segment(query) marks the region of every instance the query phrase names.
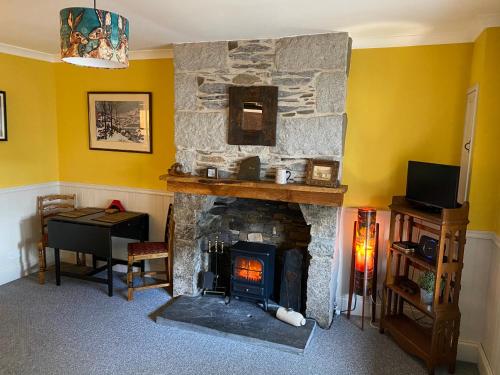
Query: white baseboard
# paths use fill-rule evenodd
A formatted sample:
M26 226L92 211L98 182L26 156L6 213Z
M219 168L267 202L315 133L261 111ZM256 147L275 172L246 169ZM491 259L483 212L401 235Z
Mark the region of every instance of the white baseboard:
M478 342L467 340L459 340L458 344L457 353L457 359L466 362L474 363L479 364L479 351L481 346Z
M466 362L476 363L478 367L480 375L494 375L488 359L482 346L479 342L463 340L459 340L458 344L457 353L457 359Z
M490 365L490 363L487 357L483 347L481 344L478 344L478 361L477 363L480 375L494 375L493 371Z

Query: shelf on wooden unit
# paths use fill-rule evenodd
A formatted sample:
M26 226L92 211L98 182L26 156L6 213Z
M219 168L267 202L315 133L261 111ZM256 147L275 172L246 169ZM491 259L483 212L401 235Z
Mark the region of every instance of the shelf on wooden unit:
M390 246L390 250L395 252L404 256L412 262L417 264L421 266L427 270L434 272L436 272L436 265L415 253L407 253L394 246Z
M420 297L420 292L413 295L407 292L398 285L396 284L388 284L387 287L399 295L405 300L422 312L429 316L429 317L434 318L435 315L433 309L427 305L422 304Z
M464 217L466 218L465 224L469 224L467 219L469 207L468 202L466 202L460 207L453 209L442 209L438 212L434 212L418 208L413 205L403 196L394 196L392 202L389 206L392 211L398 213L411 216L439 226L443 225L464 224Z
M298 203L314 204L318 205L338 207L342 205L344 195L347 190L347 185L342 185L334 188L308 185L302 184L286 184L282 185L267 181L249 181L226 179L212 179L189 176L184 177L164 175L161 179L167 181L167 191L191 194L222 196L231 196L235 197Z
M386 316L383 322L383 326L404 349L416 355L425 360L429 359L431 355L431 343L432 339L431 330L420 325L408 317L402 314Z

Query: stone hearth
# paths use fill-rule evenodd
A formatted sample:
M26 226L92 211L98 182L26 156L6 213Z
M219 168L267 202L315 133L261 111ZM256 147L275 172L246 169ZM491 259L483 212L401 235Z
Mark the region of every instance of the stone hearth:
M221 337L226 337L240 342L262 346L296 354L304 353L311 339L315 326L313 321L308 320L305 326L295 327L276 319L273 314L264 311L254 304L249 302L233 300L227 306L222 299L211 297L192 297L182 296L165 307L156 317L156 322L161 325L199 332Z
M245 158L258 155L261 160L261 178L274 178L275 167L285 167L292 171L294 180L301 183L304 179L306 160L310 157L342 161L346 123L345 104L346 85L350 53L350 39L346 33L333 33L266 40L231 41L182 44L174 46L175 64L175 128L176 160L195 175L203 175L207 166L217 166L221 178L235 177L239 162ZM311 258L307 278L306 314L317 320L321 327L328 326L333 316L336 279L336 247L338 209L334 207L300 204L304 219L310 226L311 240L307 249ZM227 88L231 85L278 85L278 110L276 147L227 145L228 99ZM203 268L202 250L204 234L199 224L204 222L217 197L207 195L176 193L174 199L176 226L174 257L174 295L195 295L199 293L199 275Z

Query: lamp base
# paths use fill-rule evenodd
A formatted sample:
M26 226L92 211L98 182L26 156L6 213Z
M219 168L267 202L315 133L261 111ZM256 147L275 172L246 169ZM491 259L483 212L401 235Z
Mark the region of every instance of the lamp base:
M364 272L358 271L356 269L354 277L354 293L360 296L363 296L364 290ZM367 272L368 274L367 284L366 289L366 296L368 296L372 295L373 285L373 270Z

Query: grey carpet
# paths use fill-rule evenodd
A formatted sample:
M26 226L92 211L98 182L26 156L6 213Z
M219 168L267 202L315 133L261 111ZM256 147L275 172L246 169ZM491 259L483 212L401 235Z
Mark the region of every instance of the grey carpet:
M136 293L133 303L125 300L125 286L120 275L115 275L115 296L109 299L104 285L63 277L61 287L56 287L51 275L44 286L38 284L35 275L20 279L0 287L0 374L241 374L358 374L362 375L395 374L428 374L421 361L406 355L387 335L380 335L377 330L369 328L362 332L343 318L336 318L330 330L317 329L306 354L301 356L212 336L180 330L156 324L150 316L170 299L164 290L152 290ZM456 374L478 374L476 365L459 363Z

